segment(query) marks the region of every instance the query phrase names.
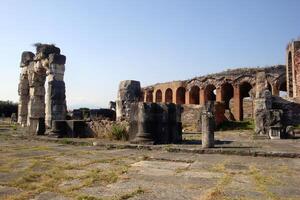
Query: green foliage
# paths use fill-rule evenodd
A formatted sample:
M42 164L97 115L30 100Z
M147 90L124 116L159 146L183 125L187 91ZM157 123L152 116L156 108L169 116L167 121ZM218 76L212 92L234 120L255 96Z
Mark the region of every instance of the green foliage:
M231 130L253 130L254 128L254 121L249 119L250 120L240 121L226 121L221 124L218 128L218 130L222 131Z
M127 133L126 126L124 125L118 124L114 124L113 126L112 124L111 131L109 136L111 139L120 140L128 140L129 138L128 131Z

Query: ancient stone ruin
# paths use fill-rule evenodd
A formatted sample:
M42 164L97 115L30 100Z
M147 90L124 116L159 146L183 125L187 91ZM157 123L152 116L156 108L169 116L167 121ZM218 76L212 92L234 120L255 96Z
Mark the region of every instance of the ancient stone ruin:
M60 54L60 49L54 45L44 44L36 44L36 54L27 51L22 53L21 62L21 70L19 86L19 94L20 98L19 103L18 122L23 126L28 126L31 133L36 133L43 134L44 130L41 130L44 123L47 128L51 128L53 120L65 120L67 109L66 105L65 86L64 77L66 57ZM45 82L47 86L47 91L45 88Z

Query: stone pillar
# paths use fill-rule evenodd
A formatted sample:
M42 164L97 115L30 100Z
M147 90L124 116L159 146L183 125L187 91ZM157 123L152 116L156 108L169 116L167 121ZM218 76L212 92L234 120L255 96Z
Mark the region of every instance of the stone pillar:
M116 102L116 116L117 120L121 120L128 119L130 110L130 104L136 102L138 102L140 94L141 89L139 81L131 80L120 81L119 87L118 94Z
M41 119L39 118L45 118L45 87L44 87L46 76L46 72L45 68L43 68L41 61L35 61L35 62L31 64L28 68L28 72L29 86L30 87L29 92L30 96L28 106L28 111L27 126L29 126L29 132L32 133L36 134L39 122Z
M191 104L190 99L190 91L188 90L186 90L185 97L185 104Z
M28 109L29 93L29 89L28 72L28 67L33 60L34 56L35 55L31 52L23 52L22 54L20 68L21 66L20 81L19 79L18 92L19 96L18 113L18 123L23 126L25 126L27 125Z
M67 111L66 101L65 88L64 76L65 68L65 64L66 58L64 55L54 54L50 54L49 57L49 67L47 71L47 81L48 85L46 99L46 127L51 128L53 119L54 120L65 120Z
M271 90L272 94L272 95L277 96L281 95L279 93L279 87L278 83L274 83L276 84L272 85L272 92Z
M200 100L199 98L200 105L202 105L202 107L205 103L205 92L204 88L201 87L200 89L199 96Z
M210 148L214 147L214 136L215 120L213 111L214 103L212 102L208 102L203 108L201 113L202 137L202 148Z
M221 102L222 100L222 94L221 87L217 87L219 88L216 88L216 100L217 102Z
M242 111L241 113L242 108L242 104L240 92L240 88L239 85L234 85L234 92L233 101L234 99L233 113L235 120L240 121L242 120Z

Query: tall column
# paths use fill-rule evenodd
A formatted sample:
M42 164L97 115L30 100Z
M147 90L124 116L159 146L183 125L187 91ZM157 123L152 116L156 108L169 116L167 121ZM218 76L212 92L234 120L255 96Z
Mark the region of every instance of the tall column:
M36 62L30 64L28 68L28 72L29 86L30 87L29 92L30 96L28 106L28 112L27 125L29 126L29 130L30 132L35 134L36 133L38 124L40 119L45 118L45 87L44 87L46 76L46 72L45 68L43 68L41 61L34 61Z
M239 85L234 85L234 97L233 95L234 103L234 108L233 106L234 111L233 113L235 120L240 121L242 120L242 102L241 98L240 89Z
M50 54L48 59L49 63L49 67L47 70L47 83L48 85L46 99L46 115L45 120L47 128L51 128L53 119L54 120L63 120L66 118L67 108L66 103L65 86L64 77L66 57L64 55L56 54Z
M28 71L28 67L33 60L34 56L35 55L31 52L23 52L22 54L20 68L21 66L20 81L18 87L19 100L18 109L18 123L22 125L22 126L26 126L27 124L28 107L29 95L29 90Z

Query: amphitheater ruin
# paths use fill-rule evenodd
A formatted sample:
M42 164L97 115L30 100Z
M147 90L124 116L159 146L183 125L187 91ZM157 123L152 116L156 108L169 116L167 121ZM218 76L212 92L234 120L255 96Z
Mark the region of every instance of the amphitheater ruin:
M215 121L218 126L225 121L242 121L247 118L254 119L256 127L254 131L258 134L267 135L269 131L285 132L288 127L300 124L299 116L300 108L300 41L292 41L286 47L286 66L280 65L261 68L243 68L235 69L182 81L175 81L164 83L160 83L142 88L139 81L121 81L116 104L116 117L118 121L124 120L135 121L130 124L135 136L144 131L157 132L167 129L175 131L168 133L173 136L172 140L180 141L181 124L191 123L199 125L201 108L210 102L214 102L214 109ZM19 104L18 123L24 126L28 126L31 132L44 134L46 128L60 128L62 121L66 121L67 112L64 77L66 56L60 54L60 49L53 45L45 44L36 44L36 55L31 52L23 52L21 62L21 71L19 87L19 93L20 99ZM169 119L173 122L158 125L160 120L152 118L159 115L161 120ZM169 104L178 104L182 108L169 106ZM160 130L149 128L151 126L159 126ZM47 85L47 92L45 88L45 81ZM71 127L75 126L73 121ZM166 139L165 144L170 140Z

